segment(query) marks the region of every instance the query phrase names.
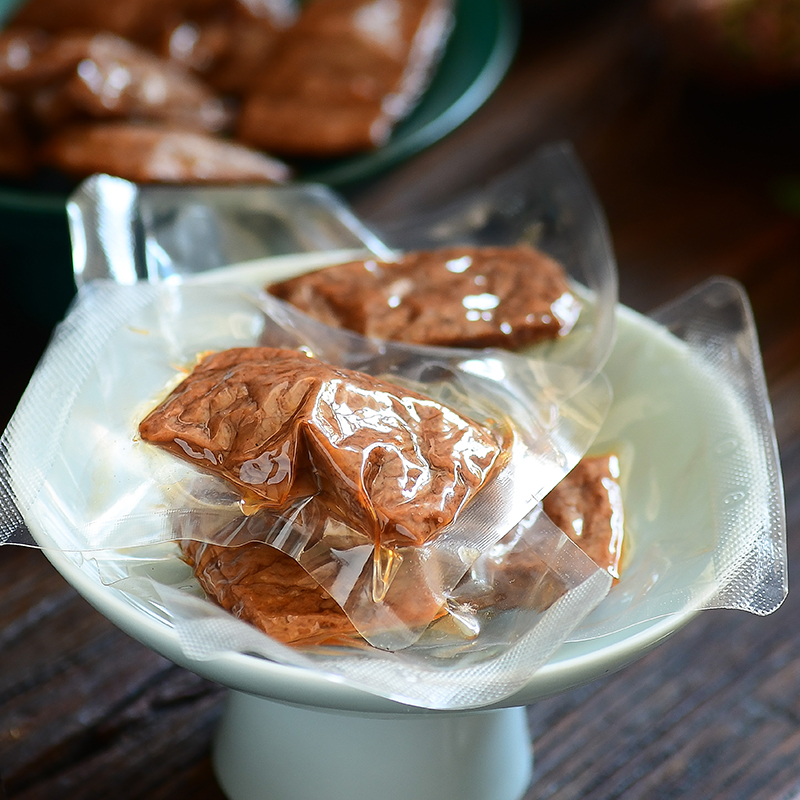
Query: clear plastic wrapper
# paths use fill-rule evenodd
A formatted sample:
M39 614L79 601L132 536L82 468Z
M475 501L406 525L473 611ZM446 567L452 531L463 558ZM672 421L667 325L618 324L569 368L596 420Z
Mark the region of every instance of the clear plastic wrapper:
M535 248L523 245L508 247L480 247L457 245L430 251L401 252L393 261L381 261L373 257L351 261L267 285L267 292L331 327L346 329L367 337L427 346L482 349L491 347L519 351L538 342L558 340L569 335L580 316L582 303L571 288L560 264Z
M716 279L655 313L653 320L619 308L619 338L606 369L615 389L615 400L592 449L604 452L613 448L619 455L628 544L620 579L606 596L609 576L591 568L582 582L575 562L541 573L547 588L571 574L573 587L540 614L491 615L475 624L475 615L445 620L447 631L435 624L411 647L393 654L368 647L305 650L283 646L203 599L201 590L173 544L111 556L97 551L84 563L146 613L173 624L186 655L201 660L232 649L324 671L345 682L403 702L433 708L471 708L495 702L519 689L564 638L571 642L623 635L665 615L689 616L704 608L727 607L765 615L779 606L786 594L785 520L777 452L750 311L738 284ZM490 547L448 599L450 609L458 613L460 600L474 600L476 580L480 589L483 566L496 553ZM559 534L548 540L551 554L570 559L579 550ZM515 622L527 626L534 621L517 640ZM540 544L533 557L542 559L549 550ZM490 578L499 591L503 573ZM478 634L472 639L462 632L471 627ZM530 540L526 532L521 541L524 548ZM458 624L461 640L452 629Z
M332 190L320 185L291 185L276 187L192 187L142 186L108 175L96 175L84 181L67 202L73 254L74 277L78 288L96 279L110 279L118 283L173 281L225 267L225 281L240 280L242 276L228 266L261 258L338 251L341 261L363 252L390 258L393 251L359 221ZM314 261L294 265L301 270L309 269Z
M569 335L537 346L537 357L584 368L588 374L602 368L613 344L618 287L616 269L609 233L602 210L582 167L568 143L557 143L540 148L530 159L483 187L438 210L377 225L376 229L388 245L404 250L428 250L456 244L507 246L522 243L538 248L562 264L582 305L580 316Z
M543 362L573 366L588 380L601 369L614 341L614 311L617 298L616 266L604 217L590 185L569 144L557 144L540 149L532 159L507 173L485 189L424 218L407 220L402 226L385 226L378 234L367 228L333 192L319 185L220 188L140 186L109 176L94 176L83 183L68 202L76 282L79 287L97 278L111 278L119 283L173 281L189 275L203 275L203 280L240 281L254 286L288 279L316 268L366 257L390 262L399 251L440 248L454 245L505 246L524 244L535 247L560 263L582 307L569 335L538 344L530 355ZM316 262L287 257L314 252L339 251ZM282 264L274 258L287 256Z
M584 640L616 635L668 615L690 615L703 608L734 608L762 615L775 611L787 594L786 522L778 452L753 319L745 293L737 282L717 277L705 283L644 319L622 309L618 315L618 342L605 368L615 390L615 401L592 449L619 453L627 546L622 565L622 577L599 607L578 626L571 639Z

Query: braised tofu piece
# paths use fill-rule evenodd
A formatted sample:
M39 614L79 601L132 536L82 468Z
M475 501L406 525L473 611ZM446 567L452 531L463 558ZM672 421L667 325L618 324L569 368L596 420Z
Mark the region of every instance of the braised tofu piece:
M206 357L166 400L139 424L141 438L222 477L241 492L251 508L286 509L297 499L312 497L332 516L343 520L381 546L424 544L450 523L487 480L503 448L489 429L420 394L361 373L329 366L296 351L270 348L235 348Z
M237 133L240 140L283 156L332 157L373 149L385 143L396 123L410 112L428 84L452 24L452 0L312 0L303 6L297 23L285 33L251 93L245 99Z
M223 546L188 540L181 543L185 560L191 565L201 586L208 597L238 618L248 622L279 641L292 645L304 645L354 643L360 640L358 633L342 609L330 596L292 557L264 543L252 542L236 546Z
M130 120L152 120L204 131L220 131L229 125L232 117L222 100L208 87L182 67L165 60L115 35L107 33L67 33L55 35L45 41L35 31L17 34L7 33L4 48L0 39L0 53L7 53L0 66L0 84L17 92L43 127L53 128L73 120L87 117L96 119L123 118Z
M106 173L139 183L212 183L217 184L254 182L279 183L289 179L292 171L282 162L240 145L197 132L123 122L111 123L97 123L70 127L52 137L44 146L41 153L42 161L78 178L97 173Z
M624 533L623 510L619 480L619 468L617 456L612 455L584 457L568 475L547 495L543 502L545 512L555 524L580 546L583 551L600 567L607 570L615 579L619 579Z
M178 531L181 535L211 537L212 543L187 539L180 541L183 553L208 597L239 618L249 622L278 640L288 644L356 644L362 641L343 610L293 558L261 542L268 523L257 514L243 520L234 520L228 527L208 529L213 520L186 519ZM623 513L616 456L587 456L544 500L546 514L602 568L619 579L623 538ZM468 573L455 589L453 596L476 611L498 613L527 607L532 603L542 612L567 591L533 546L516 546L503 553L504 540L499 541L497 549L476 564L477 580L471 580ZM447 616L440 614L434 626L439 633L452 629L456 637L460 635ZM416 596L409 594L408 602L413 605ZM481 574L489 565L491 576Z
M187 8L173 20L166 19L157 45L161 55L183 65L197 74L218 91L241 96L261 77L265 66L284 30L294 22L296 11L294 4L283 0L216 0L210 3L196 3Z
M365 336L425 345L516 348L569 333L577 318L581 304L569 288L562 266L540 251L524 246L503 248L466 246L407 253L396 262L368 260L337 265L268 286L268 291L328 325L350 329Z

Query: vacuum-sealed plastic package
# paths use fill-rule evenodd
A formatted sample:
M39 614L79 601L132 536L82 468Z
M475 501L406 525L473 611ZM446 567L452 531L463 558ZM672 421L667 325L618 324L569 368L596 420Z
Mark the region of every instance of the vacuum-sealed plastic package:
M539 342L568 336L580 316L581 303L570 289L564 270L558 262L531 246L519 245L512 247L483 247L455 246L429 251L416 251L400 254L394 261L379 261L373 257L336 265L266 286L267 291L326 324L354 331L368 337L433 346L481 348L494 347L515 350Z
M109 176L93 176L75 191L68 204L76 282L79 287L97 278L110 278L120 283L174 281L190 275L209 281L242 281L254 286L282 282L324 267L360 259L389 262L410 251L429 251L456 246L468 253L473 247L531 248L562 267L572 299L565 310L578 315L571 321L569 334L538 343L533 357L543 362L568 365L582 370L587 379L600 370L613 344L617 295L616 267L607 228L599 203L569 144L542 147L533 157L483 189L423 218L383 224L379 230L368 229L334 193L322 186L300 184L275 187L196 187L140 186ZM479 288L463 312L480 317L493 311L491 293ZM310 253L330 253L329 257L297 258Z
M462 507L481 502L479 495L504 453L499 439L489 429L426 397L354 371L331 368L296 351L262 348L226 350L205 359L175 391L139 425L140 435L182 457L201 461L207 471L218 472L241 492L247 514L234 520L229 534L271 543L292 554L347 609L359 629L371 640L400 625L424 627L437 612L442 599L426 591L434 582L426 573L434 563L444 569L431 541L457 517ZM183 525L181 537L194 539L196 527ZM469 547L470 537L462 537L461 547Z
M658 618L721 605L768 613L786 594L780 490L758 355L747 315L707 313L714 304L679 301L658 324L616 306L616 275L601 214L567 148L546 149L522 169L428 220L385 229L380 238L364 228L334 196L316 187L284 187L258 191L142 188L102 176L86 183L69 204L80 297L56 335L2 441L0 456L0 540L54 549L147 616L173 629L185 657L202 660L233 651L311 668L382 696L432 708L472 708L498 701L516 692L565 641L605 636ZM557 335L515 349L411 344L330 325L268 288L336 264L391 265L413 250L462 249L444 257L444 269L456 276L486 277L470 269L483 246L531 249L563 265L571 304ZM615 455L604 542L616 541L615 502L624 510L625 544L600 568L544 514L539 503L585 456ZM273 397L283 412L234 426L237 410L255 397ZM168 414L169 403L214 365L226 376ZM514 325L506 318L488 319L504 295L494 287L476 299L471 321ZM164 410L163 448L136 433L158 407ZM434 474L426 429L447 442L447 470ZM374 461L361 441L355 454L346 450L371 424L379 433ZM591 519L569 508L557 519L577 537ZM404 505L436 485L443 502ZM393 467L383 488L374 475L391 450ZM404 286L383 297L390 312L403 306ZM286 352L295 379L282 383L276 365ZM247 449L266 432L275 446ZM740 486L742 470L754 472L747 489ZM743 464L728 470L726 453Z
M786 595L785 521L778 461L751 317L740 287L729 280L714 280L657 312L652 320L618 308L619 337L605 370L615 389L615 399L590 452L616 452L620 468L619 486L625 511L626 542L619 579L608 592L609 574L597 569L581 583L573 556L586 557L567 537L546 538L555 527L541 514L535 518L533 537L528 517L508 539L499 541L479 558L448 598L448 610L410 647L392 654L369 648L285 648L201 597L190 568L170 553L144 553L136 566L98 560L100 571L133 601L176 622L183 649L196 658L211 658L230 647L329 672L344 682L408 703L435 708L470 708L510 695L531 677L554 639L572 647L591 639L615 637L670 616L682 620L704 608L735 608L763 615L775 610ZM523 585L533 593L528 599L511 593L514 614L490 613L482 620L482 589L491 582L493 612L508 586L518 587L516 565L534 566L541 558L551 571L533 572L538 578ZM510 542L510 556L497 572L495 559ZM569 573L577 584L559 596L560 582ZM537 614L535 603L559 598ZM529 626L516 640L515 622ZM597 602L597 580L606 580ZM558 636L550 625L568 625ZM531 540L538 543L533 551L526 550Z
M325 614L323 604L317 617L324 617L316 631L298 631L311 634L311 641L286 645L279 629L267 637L246 617L237 618L220 604L208 602L191 569L176 556L174 545L139 548L127 554L93 553L83 566L142 611L173 626L183 653L192 659L205 660L230 651L258 656L328 674L339 682L411 705L436 709L469 709L489 705L513 694L543 665L579 622L607 594L611 576L599 568L537 508L511 534L481 558L448 599L448 610L412 646L394 652L375 648L359 638L340 615ZM475 599L502 593L514 586L514 607L494 608ZM255 576L251 584L241 580L247 569L227 571L235 555L226 557L222 567L245 591L261 584ZM535 567L531 580L519 587L519 563ZM482 579L491 574L495 587L489 591ZM275 624L286 625L285 619L278 615ZM249 551L259 545L251 544L241 548ZM275 559L263 556L272 568ZM238 548L222 548L228 554ZM307 613L302 622L314 619ZM232 596L231 607L240 599Z
M39 429L35 448L17 442L10 457L16 498L27 514L42 515L63 531L60 548L81 551L127 548L180 538L195 538L229 523L230 504L214 504L194 494L199 474L214 470L239 492L233 508L269 523L246 531L296 557L346 609L365 638L392 650L409 644L421 633L473 560L517 524L574 465L595 437L611 399L602 374L588 381L565 374L564 383L583 387L573 397L560 397L548 382L554 375L527 358L501 351L438 350L369 340L346 331L333 331L282 306L248 287L188 281L174 285L95 283L85 289L31 388L35 398L21 407L20 424ZM194 384L187 377L154 421L153 410L202 353L211 353ZM239 443L224 449L207 439L209 429L222 428L221 440L239 436ZM294 461L309 465L298 481L278 479ZM177 520L201 516L213 523L179 530ZM67 405L59 425L56 408L43 414L39 403ZM421 587L412 611L409 586ZM155 439L169 444L173 452L152 445ZM292 434L291 424L299 425L303 435ZM57 381L61 395L45 385Z
M595 436L610 401L607 383L594 369L492 350L429 348L371 339L346 331L333 331L260 290L263 283L250 268L207 272L175 282L175 270L163 271L166 250L140 231L141 221L156 220L147 209L178 198L174 192L154 195L156 205L141 207L139 192L116 180L92 179L89 191L96 204L71 205L77 274L83 283L98 263L115 277L113 285L96 279L83 288L68 320L61 326L14 427L37 440L31 451L11 435L12 492L25 517L39 517L33 527L69 529L58 545L63 550L96 554L180 539L218 545L220 535L233 526L229 544L243 539L270 544L295 558L347 612L364 638L388 650L409 647L448 603L448 597L478 558L517 526L581 456ZM186 435L169 434L187 460L182 461L131 434L202 354L217 360L232 352L264 352L271 349L265 372L274 371L276 348L288 348L309 367L312 356L339 370L359 370L358 380L348 372L346 390L326 403L327 414L317 415L317 446L301 452L312 488L292 497L288 504L259 507L251 492L231 497L230 472L222 471L222 485L208 490L193 454L216 455ZM376 258L395 255L333 203L332 221L317 224L329 237L339 224L338 244L351 245L354 232ZM371 415L386 428L388 409L404 411L389 423L392 448L380 441L353 449L332 447L331 424L343 442ZM258 453L241 464L252 486L285 461L286 452ZM267 267L271 277L310 268L315 258L288 256ZM52 402L51 381L60 384L59 410L47 411L47 431L37 429L33 407ZM246 193L220 191L224 208L240 210ZM287 435L280 445L292 448L310 438L305 424L302 437ZM311 197L311 208L324 195L288 189L282 196ZM393 448L401 479L394 478L385 453ZM237 387L225 387L199 402L212 404ZM595 282L603 283L608 261L597 260ZM156 284L119 285L147 273ZM190 238L173 226L170 241L186 243ZM350 493L330 488L336 481L356 484ZM160 273L148 272L151 255L158 254ZM334 382L328 374L316 388L329 392ZM375 493L377 472L391 490ZM229 282L231 274L248 278L251 286ZM406 436L408 417L418 426L413 438ZM432 511L426 518L423 498L426 485ZM8 532L7 540L23 541L19 532ZM402 387L387 394L385 380ZM448 450L446 430L455 432ZM115 194L123 203L106 202Z
M613 344L618 290L616 267L610 237L601 206L580 163L569 144L557 143L540 148L532 157L488 184L439 209L378 223L383 241L404 251L435 250L452 246L503 247L525 245L535 248L562 265L568 276L570 288L582 305L568 336L554 338L536 345L537 357L553 362L581 366L589 372L601 369Z

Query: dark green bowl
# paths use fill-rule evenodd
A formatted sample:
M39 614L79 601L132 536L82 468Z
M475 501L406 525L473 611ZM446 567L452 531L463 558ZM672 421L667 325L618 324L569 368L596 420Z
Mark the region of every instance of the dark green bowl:
M424 97L411 116L398 126L388 144L375 152L338 161L301 166L300 179L324 183L342 189L374 177L442 138L464 121L481 106L498 85L510 65L517 43L519 24L517 8L513 0L457 0L456 23L436 75ZM40 322L50 326L61 318L75 291L65 204L70 190L26 189L0 183L0 269L13 301ZM6 19L19 0L0 0L0 22Z

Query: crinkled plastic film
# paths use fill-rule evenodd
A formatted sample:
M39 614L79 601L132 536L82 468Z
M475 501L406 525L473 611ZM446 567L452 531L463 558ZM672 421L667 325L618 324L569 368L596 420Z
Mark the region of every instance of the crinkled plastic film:
M585 174L570 145L562 143L541 148L531 159L508 172L488 186L438 211L384 226L377 233L367 228L331 190L317 185L224 188L141 186L110 176L94 176L83 183L67 203L77 286L99 278L110 278L120 283L174 281L193 274L209 280L244 280L252 285L289 278L310 269L309 263L285 257L302 253L339 251L316 265L343 262L362 255L390 261L398 250L432 249L453 245L533 245L560 262L583 305L576 325L568 336L532 347L531 355L539 360L576 367L588 379L602 367L614 341L614 310L618 293L615 261L604 215Z
M343 258L361 251L388 258L393 252L359 221L337 195L325 186L309 184L264 187L260 186L215 187L140 185L108 175L97 175L85 180L70 198L67 207L72 246L75 280L78 288L96 279L111 279L118 283L173 281L249 260L299 254L340 251Z
M87 381L74 418L82 420L97 413L92 430L100 435L90 448L67 420L46 434L68 452L80 441L89 457L74 464L54 463L55 481L45 480L39 468L17 478L13 489L27 510L34 495L50 525L59 514L78 535L65 548L88 549L135 545L169 538L187 529L173 520L226 515L199 499L199 508L179 508L190 494L185 488L192 480L175 475L176 467L136 463L137 453L127 451L117 400L102 396L102 389L126 380L127 367L113 363L120 352L134 363L154 367L153 330L158 330L165 365L187 369L198 353L234 345L276 343L311 350L323 360L403 381L421 389L444 386L442 402L482 396L484 409L498 404L505 416L528 417L513 448L512 470L506 469L429 548L441 554L424 571L437 573L431 604L437 607L473 559L522 517L586 450L608 404L607 390L597 371L610 346L616 283L612 256L591 191L566 147L544 154L535 170L526 169L501 192L493 190L492 203L508 198L512 183L517 199L501 211L506 225L543 230L543 208L549 204L552 230L561 224L564 242L574 240L576 228L565 229L556 217L565 218L563 206L553 218L554 197L565 186L590 257L573 258L566 270L587 278L574 352L588 351L575 365L542 348L536 362L500 353L484 354L431 351L421 361L394 345L368 345L346 332L333 335L267 296L262 299L268 320L278 323L260 333L249 301L221 286L236 278L254 286L361 252L388 259L394 252L368 231L332 193L322 187L209 189L137 186L109 176L95 176L82 186L68 204L77 283L84 288L75 313L84 323L99 308L115 308L118 295L90 296L105 276L124 286L143 280L171 286L158 296L159 319L128 318L120 330L131 339L123 342L111 334L94 373L86 373L86 353L71 363L71 353L57 354L74 382ZM380 616L369 625L352 605L347 610L360 621L359 629L378 642L382 631L399 627ZM422 569L431 554L408 550L396 586ZM426 619L401 636L381 641L387 647L404 646L416 638ZM215 309L199 313L186 291L213 296ZM80 483L88 473L93 475L84 509L61 498L80 496ZM353 579L337 582L337 599L344 605L353 594ZM140 416L147 402L139 392L151 375L120 394L141 399ZM279 515L269 530L283 530L286 520ZM255 254L272 256L265 263L246 262ZM168 385L169 376L155 368L151 374ZM487 515L477 524L481 508L505 510ZM5 537L20 540L20 524ZM332 253L298 257L303 252L324 250ZM381 606L388 611L392 606L391 591ZM524 199L536 193L537 210ZM81 339L92 340L95 332L84 329ZM218 319L230 327L219 336ZM160 497L154 485L160 482L167 492ZM430 375L450 375L431 384ZM151 386L150 401L155 402L159 392ZM462 386L453 392L455 372ZM108 453L122 456L109 465ZM280 535L261 532L270 542ZM160 526L159 515L172 521ZM155 476L152 483L136 476ZM316 553L316 563L329 561Z
M622 310L618 316L618 342L605 368L615 390L615 401L593 448L619 452L628 548L621 579L604 601L572 634L575 640L614 634L667 615L687 615L704 608L733 608L764 615L776 610L787 594L787 570L783 492L774 430L752 315L741 285L720 277L709 281L653 313L651 322Z
M455 244L498 245L529 244L550 255L563 265L576 293L584 303L577 325L568 336L532 347L534 357L583 368L588 376L602 367L613 345L617 296L617 274L609 233L600 205L582 167L568 142L541 147L532 157L484 187L443 208L379 226L383 240L390 245L404 250L431 249Z

